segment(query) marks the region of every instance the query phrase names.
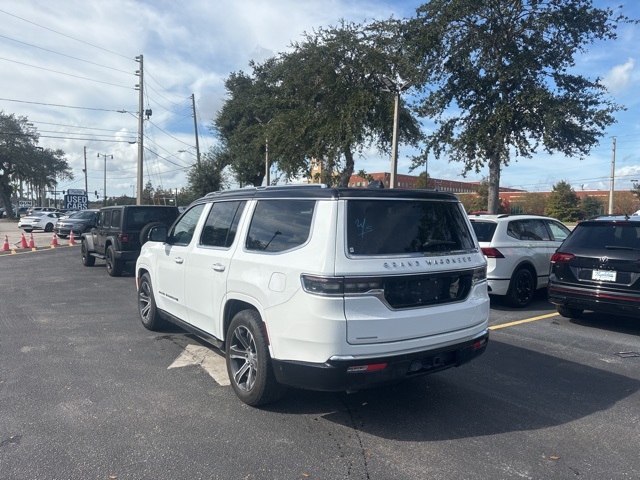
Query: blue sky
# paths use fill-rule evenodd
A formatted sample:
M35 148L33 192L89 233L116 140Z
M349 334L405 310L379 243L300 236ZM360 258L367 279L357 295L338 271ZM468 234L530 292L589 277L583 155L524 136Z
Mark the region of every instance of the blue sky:
M60 183L59 189L84 188L84 150L86 146L89 191L102 190L104 159L97 154L114 155L107 159L107 195L135 194L137 146L127 143L136 139L138 96L135 57L143 53L146 91L145 107L154 111L146 127L144 178L158 187L176 189L185 185L184 169L195 161L195 144L190 95L195 95L201 152L215 144L207 129L224 99L224 80L232 71L249 71L249 60L261 61L285 50L292 41L299 40L302 33L320 26L335 25L342 18L356 22L412 15L420 1L281 0L219 0L151 1L115 0L4 0L0 8L0 111L28 117L41 134L41 146L63 149L77 179ZM629 188L632 180L640 180L640 76L638 72L640 25L626 25L620 28L618 41L594 44L576 60L576 71L591 78L603 77L613 100L628 109L615 115L618 121L606 131L601 143L583 160L539 153L531 159L514 159L503 171L501 185L544 192L561 180L567 180L577 189L609 189L613 135L616 139L616 189ZM461 179L462 165L430 158L429 174L436 178ZM390 160L372 151L357 159L356 168L374 172L390 170ZM398 173L409 173L411 151L400 145ZM640 19L640 3L626 0L622 13ZM621 1L596 0L596 7L617 7ZM468 175L466 180L479 180L489 172Z

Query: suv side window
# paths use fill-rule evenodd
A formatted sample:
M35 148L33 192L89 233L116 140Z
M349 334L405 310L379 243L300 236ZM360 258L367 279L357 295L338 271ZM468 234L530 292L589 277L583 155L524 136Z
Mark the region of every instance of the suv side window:
M121 219L122 215L121 214L121 210L113 210L112 215L111 221L111 225L114 227L120 227L121 223Z
M174 226L169 237L173 245L177 245L186 246L191 242L195 228L206 204L200 204L193 207L183 214L179 221Z
M217 202L213 204L208 216L200 238L200 244L206 246L221 247L228 248L232 245L236 235L238 224L246 203L246 201L231 201L227 202Z
M300 246L308 240L316 202L312 200L264 200L258 201L253 214L246 241L246 249L250 251L257 251L280 252Z
M547 221L547 225L552 234L553 240L558 241L563 241L571 232L563 225L556 222L551 221Z
M507 234L510 236L519 240L540 241L547 240L547 241L551 240L548 232L542 220L532 219L528 219L524 220L521 220L510 222L507 229Z
M103 225L104 228L109 228L111 224L111 215L112 211L110 210L108 210L104 212Z

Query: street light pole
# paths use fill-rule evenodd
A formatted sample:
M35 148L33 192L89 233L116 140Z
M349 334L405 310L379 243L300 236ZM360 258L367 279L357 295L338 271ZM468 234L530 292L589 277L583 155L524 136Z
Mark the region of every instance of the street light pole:
M110 155L98 153L97 156L99 159L101 155L102 156L104 157L104 176L103 197L103 206L107 206L106 186L107 184L107 173L106 175L107 169L107 157L109 157L113 160L113 155Z
M399 114L400 100L400 94L405 90L411 86L411 82L405 82L404 84L400 85L385 76L381 76L381 80L384 86L383 91L392 92L394 93L394 112L392 146L392 150L390 188L397 188L397 165L398 143Z

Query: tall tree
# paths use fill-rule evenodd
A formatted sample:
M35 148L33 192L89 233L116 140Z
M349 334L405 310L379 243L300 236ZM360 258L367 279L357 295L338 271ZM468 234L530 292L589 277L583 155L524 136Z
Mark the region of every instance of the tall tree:
M383 89L382 77L398 81L400 59L395 56L388 33L378 27L342 22L339 26L320 29L311 33L304 33L302 41L293 43L291 50L260 64L252 63L253 74L234 73L225 81L229 98L215 120L215 126L233 160L231 166L239 183L259 185L263 179L267 142L270 163L275 165L287 180L309 175L312 159L322 162L323 182L346 186L354 170L355 156L372 147L383 153L391 153L394 111L394 96ZM408 108L400 106L399 141L417 146L422 135L417 120Z
M394 95L384 88L383 77L400 84L398 64L402 63L393 49L386 33L375 25L368 26L342 21L339 25L304 34L302 41L293 43L291 52L281 54L278 66L274 71L281 86L279 93L281 106L277 117L273 119L270 128L278 142L274 142L273 152L278 159L280 169L290 177L296 175L302 165L308 171L312 157L322 162L323 182L347 187L355 165L355 156L372 147L385 154L391 153L394 112ZM407 108L400 105L398 142L417 145L422 135L417 120Z
M595 8L591 0L432 0L418 8L416 17L407 21L404 36L408 43L408 52L418 68L414 81L425 94L415 106L421 115L435 120L437 127L427 141L426 151L434 151L437 157L447 154L451 160L463 162L464 172L479 171L488 164L489 172L488 212L498 212L501 168L508 166L511 156L530 158L540 147L549 153L560 152L568 156L585 156L614 121L613 114L621 108L608 99L606 89L599 79L592 80L576 73L575 56L596 40L616 39L616 28L619 23L631 21L627 17L616 15L612 9Z
M26 117L20 117L0 111L0 199L7 210L7 216L13 216L11 196L14 192L14 186L22 181L30 183L39 193L39 204L44 199L46 188L55 188L58 180L73 179L73 174L65 158L65 153L61 150L44 149L38 146L38 134L36 130Z
M551 217L556 218L564 222L572 222L580 219L580 210L579 206L580 200L571 185L566 181L562 180L554 185L551 193L548 199L545 209L545 214Z
M580 202L580 208L582 212L584 218L589 218L598 215L602 214L604 210L604 205L602 201L596 197L587 195L582 198Z
M224 189L228 184L226 176L224 172L229 163L229 155L221 147L216 146L203 155L201 162L193 166L187 174L187 178L189 186L189 194L196 198L206 195L208 193Z

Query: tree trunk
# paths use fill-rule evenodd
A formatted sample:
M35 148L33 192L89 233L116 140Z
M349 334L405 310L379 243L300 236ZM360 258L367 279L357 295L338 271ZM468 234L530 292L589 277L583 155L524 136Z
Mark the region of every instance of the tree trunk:
M354 171L355 166L354 161L353 154L350 149L350 145L346 145L344 149L345 161L345 167L341 172L339 177L338 184L339 187L348 187L350 178Z
M499 213L500 198L499 197L499 191L501 168L501 157L499 153L494 153L489 160L488 201L487 210L489 214L495 214Z
M0 175L0 198L4 207L5 207L7 218L12 218L14 214L12 207L11 200L11 196L12 190L11 186L7 184L5 175Z

